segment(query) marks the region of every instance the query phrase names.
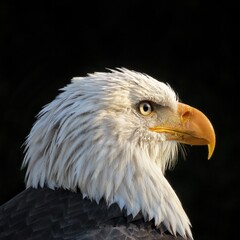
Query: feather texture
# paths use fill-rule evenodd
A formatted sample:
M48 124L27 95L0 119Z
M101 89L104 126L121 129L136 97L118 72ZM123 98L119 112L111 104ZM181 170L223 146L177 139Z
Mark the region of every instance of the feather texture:
M0 239L30 240L34 239L39 240L45 239L52 240L107 240L120 239L131 240L135 239L156 240L183 240L181 236L176 237L172 236L167 232L163 230L155 229L153 221L147 222L143 221L143 217L140 213L135 219L128 217L126 213L121 211L116 203L108 207L103 199L98 204L94 201L84 198L81 194L62 189L52 190L48 188L44 188L38 189L28 188L10 201L0 207Z

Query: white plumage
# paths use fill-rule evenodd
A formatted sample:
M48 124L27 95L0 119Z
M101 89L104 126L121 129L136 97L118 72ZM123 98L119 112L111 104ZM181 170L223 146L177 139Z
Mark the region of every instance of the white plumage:
M86 77L73 78L71 83L63 89L59 95L39 113L38 118L29 135L26 142L26 152L23 167L27 166L26 185L34 188L47 186L53 189L60 187L74 191L80 189L83 195L98 202L103 197L109 205L116 202L121 209L125 208L128 214L135 216L141 211L146 221L154 219L156 227L163 223L172 234L179 234L184 237L192 237L190 228L191 224L177 196L164 176L165 169L174 164L177 156L179 142L186 142L168 138L172 133L155 128L168 121L170 116L177 113L179 104L175 93L168 85L154 79L147 75L121 68L110 72L90 74ZM151 105L142 105L143 111L151 110L150 114L141 112L139 107L143 102Z

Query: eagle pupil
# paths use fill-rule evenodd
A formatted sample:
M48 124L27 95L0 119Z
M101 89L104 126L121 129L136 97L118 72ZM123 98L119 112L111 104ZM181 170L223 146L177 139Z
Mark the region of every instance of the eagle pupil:
M144 104L143 109L146 113L149 109L149 105L148 104Z

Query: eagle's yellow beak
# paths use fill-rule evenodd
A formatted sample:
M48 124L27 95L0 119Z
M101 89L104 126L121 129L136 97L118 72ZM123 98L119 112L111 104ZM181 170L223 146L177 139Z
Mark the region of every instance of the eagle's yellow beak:
M215 133L212 125L208 118L199 110L188 105L180 103L178 103L178 109L177 113L167 117L165 121L159 126L151 127L150 130L161 133L166 133L166 140L174 140L185 144L194 145L208 145L208 159L210 159L214 151L216 139L215 138Z

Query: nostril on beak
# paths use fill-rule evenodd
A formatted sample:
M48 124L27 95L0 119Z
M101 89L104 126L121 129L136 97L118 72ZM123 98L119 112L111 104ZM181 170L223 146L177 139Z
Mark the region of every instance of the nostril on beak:
M183 118L181 119L189 118L191 114L192 113L188 110L187 110L183 112L181 116Z

